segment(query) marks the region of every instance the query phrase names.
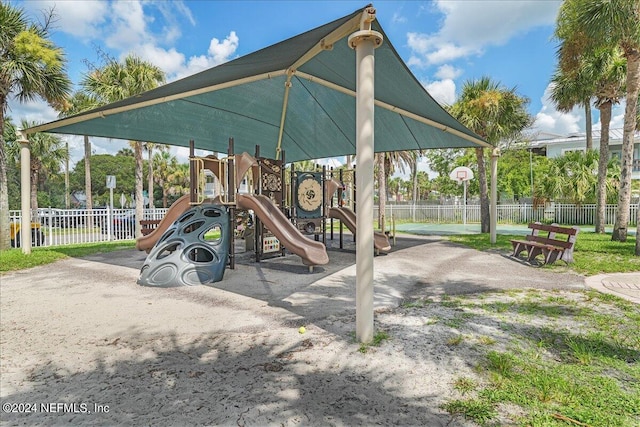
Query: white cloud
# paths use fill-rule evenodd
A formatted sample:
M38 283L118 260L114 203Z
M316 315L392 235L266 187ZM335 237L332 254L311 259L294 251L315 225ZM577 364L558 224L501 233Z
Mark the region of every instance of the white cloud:
M6 115L11 117L15 125L19 127L22 120L26 120L30 122L43 123L58 119L58 113L45 102L42 99L38 98L32 101L28 101L20 104L15 98L10 98L8 103L9 109Z
M176 73L175 78L181 78L221 64L228 61L234 57L239 44L239 39L235 31L231 31L227 37L222 41L214 37L211 41L206 55L191 56L187 63L182 65Z
M561 135L568 135L574 133L579 132L581 128L580 123L584 120L583 113L583 109L579 107L574 108L570 113L564 113L557 110L550 98L551 84L546 88L542 101L542 109L536 114L533 128L535 131L546 132Z
M221 43L216 37L211 40L208 52L211 57L216 64L219 64L228 60L229 58L237 49L239 40L234 30L228 35Z
M40 12L48 10L53 8L56 15L56 21L53 29L83 38L95 39L100 37L100 33L99 26L105 22L108 15L109 3L102 1L63 1L44 0L40 1L28 1L24 3L25 9L35 16L39 16Z
M445 16L438 32L429 34L412 32L407 34L407 44L414 51L409 65L424 66L438 64L460 58L476 55L482 55L486 47L505 44L508 40L516 35L525 33L531 29L543 25L550 25L554 23L560 1L461 1L441 0L436 3L437 10Z
M454 79L458 77L462 74L462 70L454 67L450 65L442 65L436 72L435 76L440 79Z
M446 79L427 83L423 83L423 85L431 96L439 103L442 105L452 105L455 101L455 95L456 87L455 82L451 79Z
M147 28L146 22L151 19L150 15L146 15L140 2L137 1L111 2L111 27L109 31L110 34L106 37L106 45L110 48L122 51L127 51L133 46L139 45L146 42L152 41L153 37Z
M407 18L399 13L400 12L394 12L392 18L392 22L398 24L402 24L407 22Z
M440 0L436 3L438 8L445 16L444 22L439 34L442 39L449 40L464 46L500 45L505 43L516 34L526 33L529 29L543 25L552 25L555 21L561 1L541 1L537 0L521 1L503 1L499 0L487 1L462 1Z
M141 58L154 64L159 67L169 76L179 73L184 67L185 56L174 48L166 49L149 43L135 47L132 51L136 53ZM127 55L123 54L123 58Z

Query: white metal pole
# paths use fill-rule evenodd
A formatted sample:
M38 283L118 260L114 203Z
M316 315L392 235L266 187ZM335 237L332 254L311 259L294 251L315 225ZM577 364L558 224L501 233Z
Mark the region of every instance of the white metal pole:
M374 174L374 92L375 72L374 49L382 43L383 38L381 34L371 30L371 23L375 18L375 8L369 7L364 10L360 25L360 30L350 35L348 40L350 47L356 49L356 162L358 170L356 181L358 191L356 195L357 215L356 220L358 229L356 235L356 339L363 343L372 342L374 334L374 319L373 304L374 300L373 269L374 248L373 243L373 214Z
M31 254L31 227L30 182L30 172L31 168L30 161L30 148L26 133L23 131L18 131L17 134L21 148L20 152L21 164L21 220L20 229L22 254Z
M463 181L463 225L465 225L466 227L467 221L467 181L465 178Z

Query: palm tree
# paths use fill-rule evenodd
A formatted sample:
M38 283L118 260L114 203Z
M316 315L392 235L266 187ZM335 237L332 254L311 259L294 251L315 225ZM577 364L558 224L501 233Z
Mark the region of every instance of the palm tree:
M165 74L160 68L133 55L128 55L122 63L110 59L104 67L95 69L84 78L81 84L85 90L94 95L103 103L113 102L137 95L165 83ZM135 193L136 207L136 218L141 219L143 215L143 172L142 143L138 141L133 141L135 161L135 173L136 189ZM141 236L141 227L138 219L136 223L136 236Z
M34 133L29 136L31 154L30 161L30 193L32 213L32 221L37 220L36 215L38 208L38 201L37 197L39 184L44 181L51 175L60 173L61 165L68 157L68 150L60 138L52 134L44 133ZM20 145L15 141L7 146L7 152L12 159L17 163L19 162L20 152ZM26 129L38 125L39 123L23 121L21 123L22 129Z
M61 117L67 117L98 107L99 103L95 97L85 92L79 91L73 94L69 101L69 107L59 115ZM84 154L85 176L86 209L91 213L93 205L91 178L91 144L88 135L84 135ZM89 227L92 227L92 215L89 218Z
M417 161L417 152L411 151L395 151L393 152L383 152L375 154L375 160L377 175L379 208L378 217L378 228L384 233L385 223L386 202L388 197L387 191L389 178L395 171L396 167L404 174L406 165L410 166Z
M631 195L631 179L633 167L634 132L636 127L637 101L640 89L640 2L627 0L566 0L561 6L557 20L558 30L561 34L581 34L573 38L581 41L582 52L600 48L620 47L627 62L626 79L626 104L623 129L622 158L618 206L612 240L624 242L627 236ZM636 254L640 256L640 245L636 246Z
M190 178L189 164L178 164L171 168L167 177L167 194L173 196L177 199L178 197L188 193L190 186L189 182Z
M598 191L595 227L595 233L605 233L605 223L607 166L609 158L609 129L612 108L624 94L624 86L626 61L622 56L621 50L618 46L593 48L589 47L586 41L586 37L583 31L567 31L566 26L558 25L555 36L561 41L561 46L558 52L558 70L554 76L555 87L553 92L553 96L559 108L566 111L572 107L571 103L577 97L596 97L595 105L600 111L601 132L600 141L600 154L598 178ZM587 137L592 133L587 127Z
M50 11L43 25L29 22L23 10L5 2L0 2L0 73L0 129L4 129L4 123L8 99L13 93L19 102L29 101L39 97L43 98L53 107L59 110L64 109L64 101L70 91L71 83L65 72L65 59L62 51L49 40L48 25L54 15ZM0 135L0 250L9 248L9 214L7 168L4 137Z
M164 144L157 144L146 142L144 145L144 149L146 149L148 154L148 192L149 208L154 208L154 167L153 167L155 156L153 156L153 152L154 148L158 148L162 152L169 150L169 146Z
M590 74L598 77L596 91L596 106L600 112L601 129L598 174L596 221L595 228L595 233L604 233L606 220L605 215L607 199L607 179L609 159L609 132L613 105L618 103L624 92L624 76L626 72L626 61L617 47L613 49L601 49L593 54L592 59L585 64L584 69Z
M162 199L163 207L166 208L168 203L168 197L170 190L169 180L172 173L173 174L178 164L176 158L167 151L162 151L155 154L153 158L157 173L154 176L155 182L161 187L163 196Z
M595 89L592 81L588 81L586 76L582 67L578 67L578 70L565 71L559 66L552 77L551 81L552 85L550 97L558 110L565 113L569 113L575 107L579 105L585 109L586 150L590 150L593 148L592 121L590 98L594 95ZM558 55L562 55L563 50L561 48Z
M526 110L528 99L517 95L515 88L508 89L493 81L487 76L482 78L465 82L460 96L450 109L451 114L458 119L461 123L493 145L497 147L501 141L515 139L519 136L524 129L531 125L533 120ZM484 154L484 147L477 147L475 151L477 164L477 172L480 192L481 214L481 232L489 233L489 206L487 176Z

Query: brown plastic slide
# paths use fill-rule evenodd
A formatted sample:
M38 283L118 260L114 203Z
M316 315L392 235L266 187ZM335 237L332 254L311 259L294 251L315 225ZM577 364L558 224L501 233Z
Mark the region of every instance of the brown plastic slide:
M355 212L348 208L331 207L329 210L329 218L336 218L346 225L351 232L355 234L356 232L356 216ZM374 248L381 251L389 251L391 248L388 238L385 234L378 232L374 232Z
M190 195L188 194L181 197L173 203L155 230L148 235L139 237L136 240L136 248L141 251L145 250L148 254L166 230L174 222L186 211L191 207L190 202Z
M293 253L301 257L304 264L310 266L327 264L329 261L325 246L320 242L313 241L306 237L295 227L272 201L268 197L261 195L237 194L236 202L238 207L242 209L250 209L254 211L257 216L266 226L280 241L283 246Z

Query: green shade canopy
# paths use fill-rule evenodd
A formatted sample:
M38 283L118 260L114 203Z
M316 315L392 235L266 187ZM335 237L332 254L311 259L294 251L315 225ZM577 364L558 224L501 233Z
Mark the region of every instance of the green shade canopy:
M218 152L226 152L229 138L233 136L236 152L253 152L259 144L262 156L278 158L281 150L285 150L287 162L355 154L356 147L356 51L348 46L348 35L358 31L363 8L349 15L284 41L218 66L133 97L73 116L27 129L27 133L43 131L64 134L85 135L186 146L194 139L195 148ZM378 24L375 20L371 29L383 34L385 41L375 51L375 152L437 148L471 147L488 144L453 118L430 96L405 65Z

